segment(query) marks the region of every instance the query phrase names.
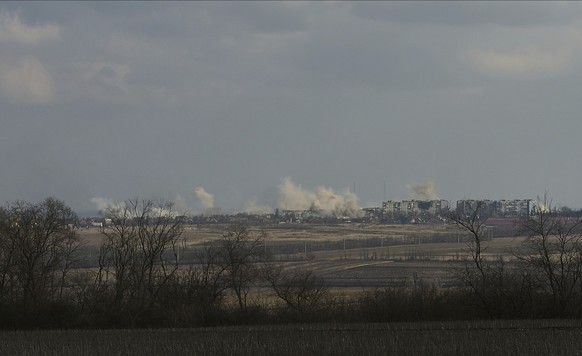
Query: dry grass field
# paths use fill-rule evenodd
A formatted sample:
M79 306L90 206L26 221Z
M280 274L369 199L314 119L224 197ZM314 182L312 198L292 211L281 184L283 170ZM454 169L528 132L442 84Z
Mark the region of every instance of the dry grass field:
M184 329L108 330L78 330L16 331L0 333L0 354L5 355L212 355L580 355L582 351L582 325L580 321L566 320L529 320L511 321L476 321L466 322L333 324L249 326Z
M310 270L327 281L328 285L336 290L347 292L390 286L402 286L412 282L412 278L420 278L440 286L448 286L455 282L450 273L453 268L461 266L466 256L468 236L451 224L401 225L355 224L320 225L300 224L279 224L262 228L269 235L264 247L274 260L284 262L288 268ZM217 242L228 229L227 225L188 225L184 232L185 242L188 249L194 251ZM523 238L507 237L494 237L486 242L486 258L511 258L511 250L521 242ZM81 236L87 243L87 247L95 253L101 241L101 235L97 228L81 229Z
M578 320L488 320L400 323L357 323L362 320L416 320L412 318L399 319L398 310L412 311L418 304L392 303L400 294L380 294L377 301L399 309L380 308L369 299L371 309L351 309L353 314L344 314L345 319L326 319L353 323L321 323L301 324L310 319L286 319L288 324L266 325L244 321L238 326L199 327L188 329L91 329L8 331L0 332L0 355L157 355L161 354L182 355L375 355L497 355L501 354L524 355L582 355L582 323ZM336 296L365 291L372 297L384 287L404 286L411 287L421 280L442 289L455 284L451 270L464 266L468 237L451 225L347 225L283 225L264 228L269 237L265 244L265 252L269 259L283 263L289 269L308 270L323 278ZM217 243L228 226L208 225L204 226L187 226L185 233L185 249L191 253ZM488 258L511 259L511 250L523 241L519 238L493 236L485 242ZM81 230L81 236L86 242L86 251L94 256L102 240L98 228ZM356 315L365 314L371 310L374 315L381 314L389 319L350 319ZM353 300L336 298L339 311L346 300L355 305ZM443 308L447 313L458 308L455 298L451 308ZM226 295L225 303L235 302L232 295ZM265 286L258 286L253 293L263 293ZM217 323L196 325L230 325ZM429 319L420 320L460 320L456 319ZM427 309L438 305L429 304Z

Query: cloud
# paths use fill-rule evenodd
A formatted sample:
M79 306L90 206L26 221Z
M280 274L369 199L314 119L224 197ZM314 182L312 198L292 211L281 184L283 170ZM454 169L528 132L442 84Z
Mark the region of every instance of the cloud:
M582 165L564 164L565 158L576 163L576 133L582 130L579 114L582 66L580 3L564 5L569 9L522 16L520 11L539 5L513 3L510 10L500 3L353 2L245 3L176 2L168 3L72 3L12 2L0 4L0 13L15 13L21 17L3 15L0 43L0 101L3 107L0 143L3 172L0 190L5 199L40 199L48 194L56 195L80 211L95 209L86 191L117 197L159 195L173 199L179 192L196 212L205 212L194 196L195 187L216 188L213 204L227 211L243 211L246 201L256 195L257 203L279 208L277 187L288 174L303 185L306 203L288 195L285 204L332 206L333 199L318 198L318 183L334 188L336 196L344 196L343 188L357 179L360 204L382 201L382 181L401 182L387 185L385 198L409 198L405 184L417 178L423 184L427 168L438 181L439 197L452 200L473 196L532 196L551 188L560 203L580 208L582 193L573 194ZM34 56L51 76L50 105L11 105L17 101L42 102L43 95L33 94L32 84L15 83L27 90L12 88L6 74L22 67L25 56ZM26 28L41 28L50 23L60 25L60 34L43 37L37 33L38 45L28 45L9 28L18 22ZM522 171L533 171L541 158L553 168L515 186ZM481 155L482 164L476 166L469 151L458 147L487 147L491 154ZM558 137L546 146L530 144ZM523 155L519 147L526 147L536 154ZM260 15L254 7L264 7L263 11L276 15ZM563 6L551 2L539 7ZM569 13L568 22L557 14ZM460 157L451 161L450 151ZM349 11L364 11L362 17ZM293 17L286 23L279 17ZM74 180L80 188L71 189Z
M470 63L484 70L495 74L514 75L523 75L552 73L557 72L565 68L569 61L569 57L566 51L560 51L552 52L543 50L537 46L530 46L525 48L519 49L509 52L485 51L478 50L467 52L466 57Z
M132 66L124 61L103 61L92 58L88 60L73 60L67 68L59 73L59 87L60 97L66 102L86 103L93 106L87 109L85 115L89 115L93 112L101 112L105 110L114 111L113 107L119 105L136 105L141 102L146 102L150 103L157 98L148 97L147 99L143 96L144 90L140 90L139 86L133 86L127 83L127 79L132 70Z
M44 104L52 102L55 98L53 81L51 76L41 63L35 57L26 57L17 66L0 65L0 93L16 102L31 104Z
M352 2L352 13L357 16L377 21L419 25L425 24L455 26L495 25L517 27L562 25L578 20L582 9L579 3L571 2L461 2L430 1L426 2L412 2L403 1L399 2Z
M300 31L306 29L309 25L308 17L302 9L285 2L245 2L241 3L237 2L224 3L218 2L211 2L204 5L207 12L212 16L218 19L223 19L227 24L237 26L238 30L244 29L252 31L267 32L279 32Z
M7 41L34 45L46 40L54 40L59 38L60 30L59 26L52 24L48 24L41 26L28 26L22 22L18 15L6 13L0 13L0 41Z
M93 78L98 81L102 84L111 87L115 87L124 88L126 78L131 70L130 66L128 64L106 63L95 63L94 65L96 70L98 67L98 71L94 74Z

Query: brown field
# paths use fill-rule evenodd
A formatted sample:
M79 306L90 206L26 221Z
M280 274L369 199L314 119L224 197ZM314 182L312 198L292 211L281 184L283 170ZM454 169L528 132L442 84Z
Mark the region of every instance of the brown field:
M580 355L582 348L582 326L578 320L542 320L496 321L405 323L321 324L306 324L177 329L102 330L0 331L0 354L5 355L253 355Z
M284 262L288 268L312 270L317 275L325 279L330 287L347 292L379 287L408 285L419 278L443 287L453 285L455 281L451 274L452 269L462 266L468 256L466 251L469 237L452 225L439 224L415 225L382 225L346 224L330 225L280 224L263 228L269 237L264 246L274 260ZM195 251L216 242L229 227L225 225L203 225L199 226L186 226L184 236L187 249ZM491 259L502 257L507 260L511 260L511 249L516 248L523 238L507 237L493 237L486 243L487 249L484 256ZM102 239L98 228L81 229L81 237L87 241L87 248L96 251Z

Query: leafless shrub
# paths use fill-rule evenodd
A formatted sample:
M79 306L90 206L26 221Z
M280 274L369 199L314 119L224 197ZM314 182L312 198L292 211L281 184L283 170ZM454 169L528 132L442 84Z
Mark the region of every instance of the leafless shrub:
M300 319L304 319L313 318L319 312L324 309L330 296L329 289L323 278L315 276L312 271L306 270L285 270L283 265L273 263L263 265L263 276L273 291L274 295L285 303L286 308L294 314Z

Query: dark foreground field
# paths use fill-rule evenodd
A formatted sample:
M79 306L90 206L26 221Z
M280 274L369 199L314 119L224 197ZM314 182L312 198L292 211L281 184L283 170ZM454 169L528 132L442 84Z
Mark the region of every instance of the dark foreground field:
M566 320L538 320L534 321L486 321L431 323L354 324L322 324L278 326L202 328L192 329L106 330L28 331L0 332L0 354L5 355L582 355L582 322Z

